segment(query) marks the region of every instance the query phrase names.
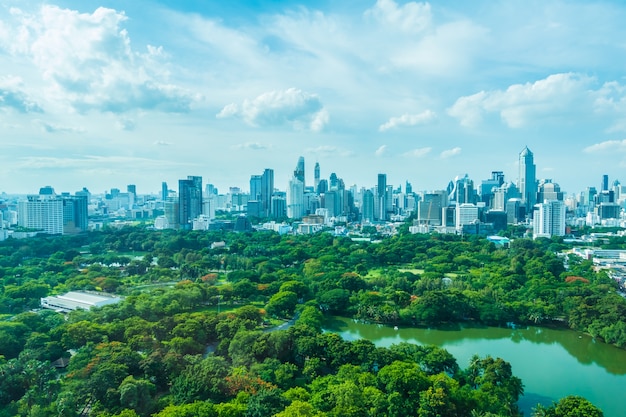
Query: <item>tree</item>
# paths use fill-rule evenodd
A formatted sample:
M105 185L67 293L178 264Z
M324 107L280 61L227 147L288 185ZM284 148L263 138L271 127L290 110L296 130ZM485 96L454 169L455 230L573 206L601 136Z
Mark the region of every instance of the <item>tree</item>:
M250 396L247 405L246 417L265 417L274 415L284 409L288 402L282 395L281 391L277 389L268 389L262 388L255 394Z
M603 417L604 415L602 411L587 400L579 396L568 396L563 398L553 407L554 417ZM551 412L552 408L548 410Z
M209 356L204 359L194 358L191 363L174 381L171 390L175 403L180 404L203 399L210 399L214 401L219 401L226 398L226 377L229 372L228 364L224 358L217 356Z
M273 295L270 299L266 307L267 313L273 316L286 317L294 315L295 308L297 304L297 294L293 292L289 291L282 291Z
M137 412L140 416L148 416L156 409L156 402L153 397L156 390L155 385L144 379L136 379L132 376L127 376L122 382L119 388L120 396L120 405L125 408L132 409Z

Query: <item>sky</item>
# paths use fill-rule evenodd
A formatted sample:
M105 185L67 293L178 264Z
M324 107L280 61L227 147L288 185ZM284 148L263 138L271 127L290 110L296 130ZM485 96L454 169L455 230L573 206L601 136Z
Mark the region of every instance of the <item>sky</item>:
M415 190L443 189L454 177L468 175L477 184L491 176L491 171L504 171L506 181L518 181L518 154L527 146L534 153L538 179L553 179L568 195L600 184L603 173L626 184L626 3L619 1L577 1L493 0L414 2L387 0L297 1L149 0L117 1L61 0L54 2L4 0L0 6L0 193L36 193L44 185L52 185L57 192L88 189L94 194L136 183L138 194L158 192L163 181L176 190L178 179L197 174L224 193L232 186L248 191L250 176L272 167L277 188L285 190L300 155L305 158L307 184L312 184L314 163L319 162L323 179L335 172L347 186L374 187L379 173L387 173L387 183L397 187L409 181Z

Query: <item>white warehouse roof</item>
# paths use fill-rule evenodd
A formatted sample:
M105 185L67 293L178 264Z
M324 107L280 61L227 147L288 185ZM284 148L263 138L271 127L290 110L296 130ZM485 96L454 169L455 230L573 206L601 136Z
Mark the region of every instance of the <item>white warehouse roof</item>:
M79 309L83 309L87 310L93 307L100 307L105 305L118 303L122 299L119 297L107 296L87 293L83 292L72 291L62 295L45 297L41 299L41 306L44 308L67 312Z

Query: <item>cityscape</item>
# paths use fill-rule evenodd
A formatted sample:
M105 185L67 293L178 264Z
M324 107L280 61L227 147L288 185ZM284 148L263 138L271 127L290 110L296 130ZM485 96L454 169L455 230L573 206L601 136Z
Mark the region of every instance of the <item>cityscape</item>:
M183 416L248 417L399 416L622 417L626 363L626 1L598 1L238 0L171 1L4 0L0 6L0 416L160 417Z
M212 230L250 230L256 228L273 230L279 233L313 233L334 226L339 234L373 224L384 233L394 233L395 226L411 218L411 233L442 233L492 235L504 230L510 225L525 225L533 237L565 236L571 226L585 226L624 227L623 205L626 200L626 189L616 178L611 184L607 174L602 176L599 188L591 185L579 193L567 195L553 179L538 178L533 152L526 146L519 154L519 176L515 179L506 179L502 171L492 171L490 178L477 181L465 175L450 180L446 187L436 190L414 190L409 180L402 184L388 184L386 173L378 173L374 185L348 185L334 172L322 179L320 164L316 162L313 169L313 184L306 183L306 164L303 156L298 159L289 182L282 187L275 180L274 169L266 168L262 173L250 175L249 190L233 187L222 193L212 184L203 184L203 177L191 175L178 181L176 190L164 181L160 195L140 194L132 183L123 191L115 187L103 195L91 194L87 187L73 193L66 192L56 193L53 185L42 186L37 194L10 197L3 193L0 200L0 238L34 236L40 233L55 235L70 234L99 229L105 225L139 221L152 223L155 229ZM217 213L229 214L227 219Z

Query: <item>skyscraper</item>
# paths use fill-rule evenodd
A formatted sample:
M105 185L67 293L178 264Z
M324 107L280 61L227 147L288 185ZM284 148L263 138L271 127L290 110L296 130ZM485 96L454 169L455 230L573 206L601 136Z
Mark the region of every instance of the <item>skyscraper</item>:
M287 192L287 216L292 219L301 218L304 214L304 194L305 184L304 157L299 157L292 179L289 182Z
M609 187L609 179L607 174L604 174L602 177L601 187L601 191L608 191Z
M262 188L262 182L263 176L261 175L251 175L250 182L250 200L255 201L259 201L261 200Z
M168 197L168 187L166 182L162 182L161 194L161 198L163 202L167 201Z
M262 213L263 217L269 217L272 212L271 207L271 201L274 191L274 171L271 169L265 169L262 175L261 191Z
M289 182L287 192L287 217L293 219L298 219L303 217L304 213L304 182L294 176Z
M533 153L526 146L519 155L519 180L518 187L520 191L522 202L526 204L527 210L531 212L536 202L537 189L536 172L536 167L534 163Z
M294 171L294 177L302 183L304 189L305 183L305 166L304 157L300 156L298 160L297 165Z
M179 180L179 223L181 228L191 230L193 220L202 214L202 177L198 176L188 176L188 178Z
M375 211L375 219L381 221L387 220L387 179L386 174L378 174L378 178L376 190Z
M318 192L318 188L320 180L320 166L318 162L316 162L314 169L314 191L317 192Z

